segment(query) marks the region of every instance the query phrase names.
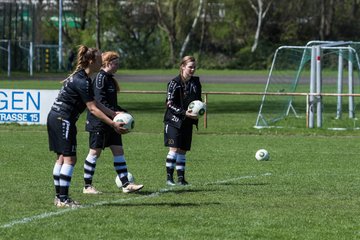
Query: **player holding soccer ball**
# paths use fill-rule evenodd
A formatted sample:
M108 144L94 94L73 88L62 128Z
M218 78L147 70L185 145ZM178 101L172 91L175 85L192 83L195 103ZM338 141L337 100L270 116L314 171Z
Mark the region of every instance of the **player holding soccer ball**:
M115 117L116 113L110 109L103 106L99 106L95 101L91 85L91 80L89 76L94 73L99 71L102 63L101 54L100 50L93 48L89 48L85 46L80 46L77 55L77 64L76 69L68 78L63 81L63 85L48 115L47 122L47 126L49 141L49 149L57 154L56 161L53 170L53 177L56 195L53 203L58 207L78 207L79 203L72 200L69 196L69 190L73 173L74 167L76 163L77 131L76 123L80 115L86 108L95 116L108 125L114 128L117 133L124 133L126 129L123 128L124 123L114 122L109 116Z
M84 164L84 179L85 185L83 189L83 194L97 194L101 193L92 185L92 181L95 171L97 159L99 158L102 151L105 147L109 147L112 151L114 168L122 183L122 188L123 192L128 193L137 191L143 188L143 185L138 185L134 183L130 183L127 176L128 174L126 161L125 159L121 135L116 132L101 121L88 111L86 125L86 129L89 133L89 145L90 149ZM104 52L102 55L102 67L100 71L92 82L93 86L94 96L97 102L118 113L121 112L126 112L126 110L117 105L117 93L121 90L117 82L113 77L113 74L119 69L119 55L115 52Z
M169 82L167 86L166 109L164 117L164 140L165 146L169 147L169 151L166 159L167 185L171 186L176 185L172 177L176 168L178 179L178 185L187 185L188 183L185 178L186 152L190 150L191 146L192 138L193 125L198 125L198 116L194 116L188 108L189 103L195 100L202 100L201 96L202 92L201 84L199 78L194 76L196 68L196 62L194 57L190 56L185 56L182 60L180 66L180 74Z

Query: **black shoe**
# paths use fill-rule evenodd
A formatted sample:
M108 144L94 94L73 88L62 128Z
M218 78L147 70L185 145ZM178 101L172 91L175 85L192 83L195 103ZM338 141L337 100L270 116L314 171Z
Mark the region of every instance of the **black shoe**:
M179 181L178 180L178 185L185 186L190 184L186 181L184 180L183 180Z

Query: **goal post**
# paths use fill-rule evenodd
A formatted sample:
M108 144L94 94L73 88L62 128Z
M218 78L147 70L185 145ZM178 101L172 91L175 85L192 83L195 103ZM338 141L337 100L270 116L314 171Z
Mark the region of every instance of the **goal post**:
M302 125L293 123L297 122L301 122L303 127L308 120L308 128L314 128L316 123L316 128L322 128L326 120L325 127L332 128L337 128L337 125L341 126L343 121L356 121L355 114L356 105L353 96L360 92L360 85L359 78L360 64L357 49L360 49L360 43L355 42L331 41L312 41L304 46L281 46L275 52L257 117L255 127L259 128L268 127L291 127ZM267 94L281 92L296 93L298 92L309 93L309 99L300 98L295 95L285 97ZM323 99L322 93L339 94L336 96L327 97L326 103ZM343 107L347 103L349 112L348 116L342 115ZM344 83L344 75L347 75L348 81ZM345 100L344 92L348 94L348 98ZM309 100L309 107L305 102Z

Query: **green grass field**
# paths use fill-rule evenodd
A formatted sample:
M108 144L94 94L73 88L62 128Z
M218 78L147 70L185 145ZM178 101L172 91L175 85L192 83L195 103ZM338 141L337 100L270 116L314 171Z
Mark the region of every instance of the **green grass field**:
M70 193L72 197L82 203L84 207L77 209L58 209L53 206L53 194L52 171L55 155L48 151L46 126L20 126L13 124L0 124L0 177L1 181L0 196L0 239L360 239L359 170L360 165L357 150L359 143L359 131L332 131L324 129L287 128L258 130L253 128L262 96L210 96L208 108L208 128L205 129L201 120L198 131L194 131L193 148L187 155L187 177L191 185L186 187L166 187L165 182L165 158L167 150L163 145L162 123L164 95L147 95L119 94L119 102L135 116L136 122L135 131L123 136L125 154L130 172L134 175L137 182L146 185L139 194L124 194L117 189L110 150L105 150L98 162L93 184L104 194L94 196L82 195L83 161L88 152L87 143L88 134L84 130L84 113L78 123L78 163L75 168ZM204 86L204 91L262 91L264 86L241 84L210 84ZM59 88L58 82L8 82L2 81L0 87L31 88ZM125 83L121 85L124 90L164 90L164 85L159 83L147 84ZM265 148L270 152L271 160L264 162L256 161L254 155L259 148Z

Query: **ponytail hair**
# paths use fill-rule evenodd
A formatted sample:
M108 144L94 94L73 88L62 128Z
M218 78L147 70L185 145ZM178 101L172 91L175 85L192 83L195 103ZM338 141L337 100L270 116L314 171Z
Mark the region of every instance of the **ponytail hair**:
M95 61L96 59L96 55L101 53L99 49L95 48L88 48L88 47L84 45L80 45L78 48L77 53L77 62L75 70L64 80L60 82L64 83L65 82L72 76L77 72L88 67L90 62L91 61Z
M83 69L87 68L90 62L91 61L95 61L96 55L96 54L100 53L100 50L96 48L88 48L88 47L84 45L80 45L78 49L77 56L77 64L74 73L82 69Z

